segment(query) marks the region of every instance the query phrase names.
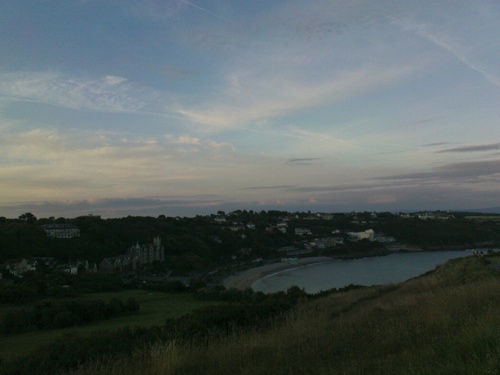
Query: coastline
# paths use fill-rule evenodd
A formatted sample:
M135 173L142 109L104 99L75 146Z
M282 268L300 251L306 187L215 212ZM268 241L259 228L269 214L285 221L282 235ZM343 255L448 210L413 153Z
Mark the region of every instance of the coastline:
M279 272L290 270L295 268L309 265L319 263L327 262L335 260L333 257L322 256L318 257L314 257L302 258L285 262L278 262L253 268L235 274L228 277L223 281L223 285L228 289L234 289L243 290L251 287L254 282L266 276Z
M234 289L243 290L251 287L253 283L260 279L273 274L290 270L296 268L314 264L339 260L345 260L362 258L367 257L373 257L384 256L395 253L416 252L430 252L438 250L443 251L448 251L470 249L470 246L456 247L458 246L448 247L443 246L438 249L429 249L412 246L403 245L395 247L391 250L366 252L354 255L338 256L321 256L301 258L285 262L278 262L249 269L232 275L223 280L222 284L228 289Z

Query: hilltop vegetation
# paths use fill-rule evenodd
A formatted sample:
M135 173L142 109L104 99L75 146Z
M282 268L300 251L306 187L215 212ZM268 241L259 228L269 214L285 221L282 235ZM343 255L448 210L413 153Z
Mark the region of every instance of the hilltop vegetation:
M112 361L99 361L84 365L80 370L70 371L71 375L95 374L128 375L141 373L156 374L215 374L219 375L256 374L500 374L500 328L498 317L500 309L500 277L497 271L486 267L487 260L480 258L465 258L450 261L433 272L402 284L356 289L307 300L303 299L281 319L265 329L257 327L244 331L235 329L228 333L215 330L201 341L170 341L139 350L132 355Z

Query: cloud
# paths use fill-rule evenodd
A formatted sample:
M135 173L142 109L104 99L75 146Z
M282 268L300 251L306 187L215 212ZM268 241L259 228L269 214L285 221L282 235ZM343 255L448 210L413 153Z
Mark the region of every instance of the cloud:
M438 181L457 184L466 182L475 184L487 181L489 182L496 181L500 182L500 160L490 160L488 161L477 161L471 162L453 163L438 167L431 171L394 175L375 178L372 180L403 181L413 181L422 183L427 181L440 182Z
M247 187L241 189L243 190L276 190L291 189L295 187L296 186L290 185L277 185L273 186L261 186Z
M432 143L421 145L424 147L432 147L448 145L450 143L448 142L435 142L437 143Z
M122 113L163 113L168 105L175 100L168 95L148 87L129 82L126 78L122 77L109 75L101 77L82 77L53 72L0 72L0 97L15 100L39 102L72 109L101 112Z
M285 162L288 164L299 164L306 165L310 164L315 161L322 160L319 158L291 158L293 159L289 159Z
M235 147L231 143L225 142L218 142L211 140L203 140L197 137L186 135L182 135L177 137L173 141L174 144L189 146L199 146L203 148L211 149L216 150L222 150L227 149L235 153ZM169 138L171 137L166 137Z
M493 144L486 144L482 145L466 146L453 148L437 151L435 152L438 153L461 153L472 152L489 151L493 151L500 150L500 143L497 143Z
M191 2L189 2L185 0L180 0L181 2L190 6L205 13L213 16L220 19L224 19L221 16L211 11L206 8L202 7Z
M179 107L179 113L195 122L223 129L232 128L245 124L266 121L273 118L288 115L295 112L320 106L329 103L337 102L395 82L408 76L421 67L420 63L388 67L371 67L353 68L329 77L323 77L322 82L307 81L292 73L284 75L277 70L263 74L256 72L249 73L237 72L232 72L227 78L228 85L216 96L217 100L213 101L209 100L205 104Z
M203 188L204 184L233 162L233 147L230 143L198 138L186 135L182 137L169 136L150 138L133 136L129 139L123 134L104 134L96 132L67 129L63 131L52 129L34 129L23 131L10 124L0 135L0 180L5 182L0 185L0 203L20 201L24 195L36 200L45 200L55 196L65 199L73 199L81 197L105 198L111 189L118 198L134 195L138 190L154 194L181 190L190 195Z
M417 21L408 17L392 17L393 24L399 26L402 30L412 32L453 55L466 66L480 74L489 82L496 86L500 86L500 70L497 63L500 58L498 51L499 45L493 46L488 38L498 32L498 18L500 14L497 8L490 9L492 13L485 16L485 12L478 11L484 3L481 6L458 14L450 9L446 12L442 12L444 16L435 24L422 21ZM485 18L491 18L491 22L486 22Z

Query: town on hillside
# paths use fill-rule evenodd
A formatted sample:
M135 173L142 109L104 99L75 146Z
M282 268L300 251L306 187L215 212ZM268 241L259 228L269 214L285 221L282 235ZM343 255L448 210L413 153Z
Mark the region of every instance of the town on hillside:
M176 281L186 285L192 280L216 281L221 275L261 264L314 256L327 256L337 258L351 258L382 255L400 251L476 248L486 251L500 245L500 215L442 211L406 213L370 212L326 213L236 210L228 213L219 211L215 214L191 218L171 217L129 217L118 219L103 219L95 214L71 219L37 218L31 213L22 214L16 219L0 218L0 276L4 283L39 272L53 271L71 275L94 274L120 274L124 280L158 283Z

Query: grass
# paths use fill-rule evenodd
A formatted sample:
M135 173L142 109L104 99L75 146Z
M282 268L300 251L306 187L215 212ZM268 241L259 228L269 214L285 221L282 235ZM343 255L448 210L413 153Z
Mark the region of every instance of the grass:
M382 286L349 291L300 304L288 317L287 322L264 332L249 332L216 338L207 345L191 345L172 342L157 345L138 352L131 358L123 358L116 361L89 364L70 374L75 375L91 374L128 375L141 373L156 374L218 374L222 375L297 374L479 374L500 375L500 273L485 267L483 258L468 258L449 261L434 272L398 285Z
M465 219L470 220L481 222L493 221L494 222L500 222L500 215L478 215L476 216L466 216Z
M124 301L129 297L135 298L142 308L138 313L100 321L87 325L64 329L37 331L13 335L0 334L0 357L4 360L8 361L30 353L41 345L53 341L62 336L71 332L90 333L102 330L119 328L127 326L136 327L134 326L145 327L164 324L166 319L178 317L187 313L198 307L213 303L196 300L189 294L175 294L138 290L128 290L126 291L88 294L78 299L100 299L107 301L113 298L117 298ZM12 306L2 307L0 315L5 311ZM30 305L23 305L24 308Z
M500 264L500 253L494 253L496 254L487 255L486 259L490 262L494 264Z

